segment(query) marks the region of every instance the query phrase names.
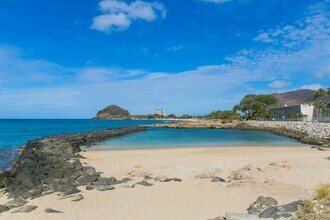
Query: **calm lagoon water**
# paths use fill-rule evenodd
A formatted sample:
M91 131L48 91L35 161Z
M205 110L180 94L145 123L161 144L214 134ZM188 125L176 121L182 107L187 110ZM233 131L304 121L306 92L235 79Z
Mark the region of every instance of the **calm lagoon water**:
M188 147L213 147L246 146L305 146L295 140L265 132L255 131L223 130L215 129L181 129L159 128L150 128L145 132L137 133L111 139L105 141L97 144L90 150L116 150L139 149L165 148Z
M281 146L299 146L303 146L294 140L264 132L241 131L231 130L201 129L170 129L150 128L145 132L138 133L115 138L96 145L110 145L105 148L98 146L91 148L94 150L109 149L142 149L172 147L182 147L205 146L219 147L224 146L272 146L276 145ZM25 144L27 141L44 136L60 134L64 134L82 132L127 126L134 126L144 124L152 124L160 121L150 120L0 120L0 169L9 169L17 156L17 149Z

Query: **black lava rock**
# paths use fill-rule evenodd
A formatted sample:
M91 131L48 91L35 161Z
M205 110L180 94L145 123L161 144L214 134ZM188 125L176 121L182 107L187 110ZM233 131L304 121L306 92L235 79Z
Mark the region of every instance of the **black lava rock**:
M0 213L10 210L7 206L1 205L0 206Z
M47 213L64 213L62 211L56 210L49 208L44 209L44 212Z
M212 176L211 182L227 182L225 180L219 177L215 177L217 176L213 177Z
M38 206L30 205L26 205L26 206L18 208L12 211L12 213L28 213L33 211L38 208L36 207Z

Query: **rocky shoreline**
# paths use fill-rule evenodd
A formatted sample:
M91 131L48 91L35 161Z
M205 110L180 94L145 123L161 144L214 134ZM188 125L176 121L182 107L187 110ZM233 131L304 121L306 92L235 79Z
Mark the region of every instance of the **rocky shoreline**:
M8 197L14 199L0 206L0 213L6 211L13 209L12 213L21 212L30 212L36 209L36 206L26 205L28 203L27 199L31 199L50 194L55 193L64 198L70 197L73 201L79 201L85 198L79 192L78 186L85 186L87 190L94 190L105 191L115 189L114 185L130 181L133 179L127 178L119 180L114 177L104 177L91 166L85 166L80 162L81 154L81 146L89 146L94 143L110 138L137 132L141 132L147 129L142 126L136 127L127 127L82 133L44 137L30 141L21 149L19 156L10 172L0 174L0 188L4 188L5 192ZM228 123L204 121L203 123L193 122L178 122L165 125L174 128L213 128L268 131L274 133L296 139L301 142L329 148L330 124L319 123L287 122L272 122L250 121ZM229 213L224 217L218 217L214 219L244 219L248 218L255 219L263 218L267 213L267 217L274 218L280 217L285 218L293 215L299 208L300 201L282 206L277 206L277 203L265 207L257 212L249 212L249 214L241 214ZM149 186L153 184L147 183L148 178L131 186L133 188L137 185ZM166 182L173 181L180 182L180 178L171 178L163 181ZM58 210L47 209L46 213L57 213ZM295 206L294 210L284 208ZM253 203L250 208L253 209ZM263 202L263 198L259 199Z
M25 205L26 201L22 199L34 198L56 192L64 196L79 192L78 186L94 184L96 189L103 190L109 190L113 189L113 185L125 180L119 181L112 177L108 178L101 177L100 173L96 172L94 168L89 166L83 166L79 159L82 156L78 153L81 151L80 146L87 146L100 141L110 138L124 135L132 133L145 131L145 127L127 127L82 133L44 137L30 141L22 148L16 161L11 171L1 174L0 179L0 188L4 188L9 197L15 199L10 202L15 205L0 205L0 209L5 210Z
M316 148L320 147L323 148L330 148L330 123L323 123L301 122L297 122L275 121L246 121L238 123L235 129L244 130L266 131L298 140L298 141L306 144L315 145Z
M277 121L234 121L225 123L220 120L204 120L206 121L182 122L172 122L164 124L154 124L153 127L164 128L200 128L223 129L230 129L260 131L265 131L273 133L295 139L302 143L313 145L317 148L323 149L324 148L330 148L330 123L323 123L301 122Z
M220 129L232 129L236 128L239 123L238 121L226 122L221 121L223 120L211 120L195 121L189 120L191 121L186 120L188 121L174 121L167 123L157 123L153 125L152 126L152 127L163 128L183 128L181 129L188 128L201 128Z

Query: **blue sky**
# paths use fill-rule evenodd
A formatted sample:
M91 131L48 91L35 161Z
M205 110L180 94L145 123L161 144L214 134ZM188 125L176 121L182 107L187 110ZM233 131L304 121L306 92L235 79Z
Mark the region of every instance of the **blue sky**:
M2 0L0 6L0 118L90 118L100 109L110 104L116 104L128 109L132 114L150 114L154 108L164 108L167 113L184 114L204 114L216 109L231 109L246 93L268 93L279 92L302 88L316 89L322 87L330 87L330 0L324 0L180 0L136 1L106 0L72 1L52 0L47 1L35 0L26 1L10 0Z

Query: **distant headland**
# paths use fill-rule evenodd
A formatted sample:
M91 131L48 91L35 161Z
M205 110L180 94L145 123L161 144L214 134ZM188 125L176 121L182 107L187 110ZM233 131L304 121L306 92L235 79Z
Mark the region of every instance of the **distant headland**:
M100 120L113 119L131 119L132 116L131 115L129 111L120 107L116 105L111 105L99 111L98 112L96 116L92 119Z

